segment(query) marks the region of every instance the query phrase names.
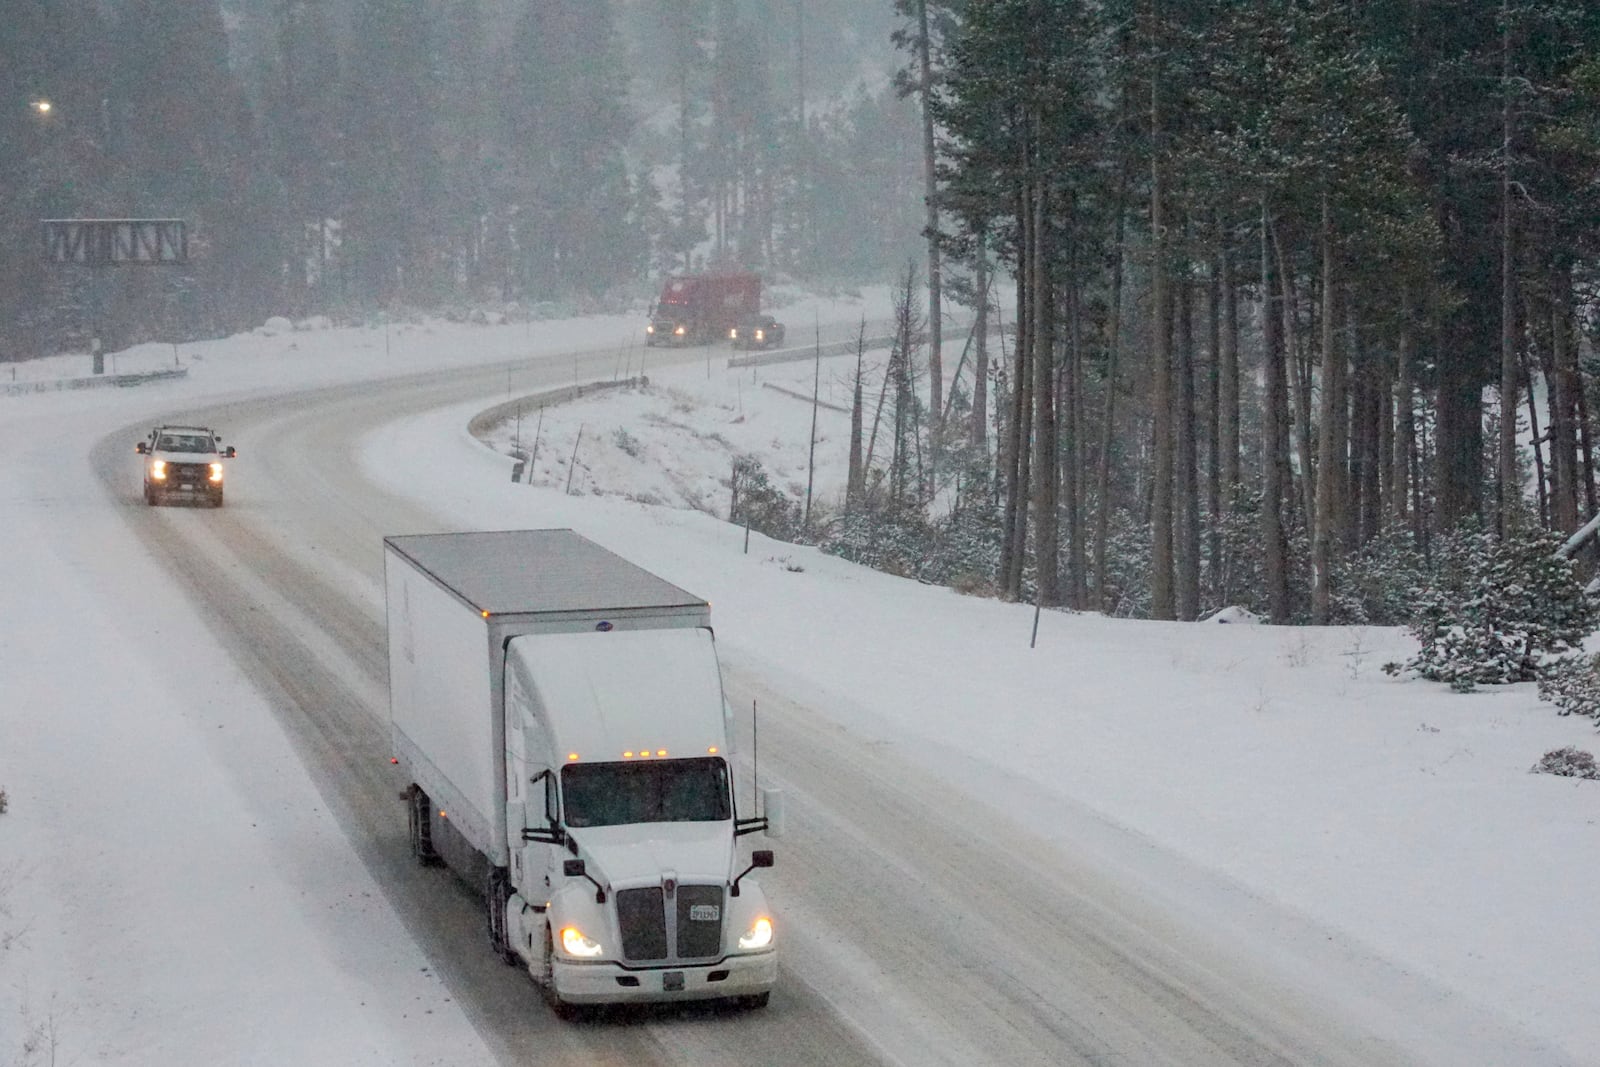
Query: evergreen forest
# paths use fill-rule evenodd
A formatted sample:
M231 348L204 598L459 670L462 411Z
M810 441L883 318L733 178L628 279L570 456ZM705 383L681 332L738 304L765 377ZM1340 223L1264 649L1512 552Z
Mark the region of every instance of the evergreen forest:
M580 311L634 306L664 273L734 266L811 285L895 283L898 333L879 396L858 400L857 424L885 425L876 455L856 449L849 498L836 510L771 500L789 535L888 568L1016 600L1159 619L1193 619L1235 603L1277 622L1409 622L1446 562L1531 542L1553 549L1600 511L1595 473L1600 265L1600 5L1574 0L293 0L10 0L0 46L0 358L19 359L81 345L91 323L109 345L219 335L280 315L354 321L379 314L554 306ZM191 230L189 267L93 273L43 264L40 218L183 217Z

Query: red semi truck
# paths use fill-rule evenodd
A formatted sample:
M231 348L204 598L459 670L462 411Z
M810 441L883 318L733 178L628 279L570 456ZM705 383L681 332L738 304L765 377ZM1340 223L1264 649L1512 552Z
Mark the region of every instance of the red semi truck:
M760 314L761 280L759 275L751 273L675 275L667 279L660 297L653 309L646 330L647 345L666 344L682 345L704 343L725 339L740 322Z

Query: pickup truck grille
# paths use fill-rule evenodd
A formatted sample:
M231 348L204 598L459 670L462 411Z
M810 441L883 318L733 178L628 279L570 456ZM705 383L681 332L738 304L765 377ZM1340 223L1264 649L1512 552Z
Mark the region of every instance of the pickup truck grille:
M167 483L172 484L189 484L200 485L209 482L209 464L201 463L167 463Z
M706 959L720 957L722 944L723 887L715 885L687 885L677 887L673 907L669 913L663 889L658 886L618 891L616 895L623 957L630 962L659 962Z

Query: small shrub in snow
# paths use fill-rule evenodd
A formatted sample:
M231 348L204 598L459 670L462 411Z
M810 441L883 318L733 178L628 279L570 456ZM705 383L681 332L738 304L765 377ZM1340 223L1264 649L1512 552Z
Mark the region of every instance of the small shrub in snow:
M796 541L801 533L802 508L800 503L786 496L774 486L759 459L751 455L742 455L734 457L730 484L732 499L728 521L750 528L776 540Z
M618 449L632 458L637 459L641 457L643 450L642 444L624 428L618 427L613 434L613 442Z
M1531 773L1542 773L1593 780L1600 780L1600 769L1593 754L1571 747L1549 751L1531 769Z
M1558 660L1545 666L1538 679L1538 691L1541 698L1556 704L1561 715L1578 715L1600 720L1600 656L1576 656Z

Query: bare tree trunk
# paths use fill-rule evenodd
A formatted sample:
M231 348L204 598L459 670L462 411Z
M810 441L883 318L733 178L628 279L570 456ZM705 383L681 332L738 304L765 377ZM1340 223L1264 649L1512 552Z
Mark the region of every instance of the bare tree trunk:
M1240 387L1238 291L1229 251L1224 245L1220 257L1223 311L1223 328L1221 336L1219 377L1220 403L1219 431L1223 490L1223 509L1231 509L1233 495L1240 482Z
M1173 521L1174 461L1172 418L1171 314L1169 304L1163 163L1158 80L1152 75L1150 94L1150 108L1152 152L1150 201L1152 244L1152 403L1153 445L1151 618L1169 620L1175 618Z
M1412 458L1416 450L1411 359L1413 328L1410 289L1402 289L1402 302L1397 351L1394 407L1396 419L1391 480L1392 514L1397 526L1403 527L1407 524L1409 512L1409 489Z
M1055 405L1056 358L1054 338L1055 296L1051 272L1050 225L1050 190L1042 174L1033 189L1032 308L1034 317L1033 344L1033 396L1035 415L1033 473L1033 517L1035 532L1036 604L1053 606L1060 604L1059 573L1057 427ZM1035 134L1039 133L1038 119L1035 115Z
M851 433L846 496L846 510L852 513L862 505L865 491L865 470L863 462L863 366L865 331L864 317L859 328L857 361L855 373L851 421Z
M940 419L943 411L941 336L942 327L941 304L942 266L937 237L939 222L934 124L930 104L932 77L930 53L930 38L927 0L917 0L918 26L917 55L920 71L920 91L922 106L926 223L928 234L928 315L929 367L931 383L931 410L935 420ZM940 427L937 420L932 428L936 443L940 438Z
M1177 544L1177 614L1180 619L1191 622L1198 617L1200 594L1200 531L1197 440L1195 410L1196 393L1194 374L1193 286L1186 279L1177 283L1178 338L1172 352L1175 409L1173 419L1175 439L1175 489L1177 496L1178 539Z
M1106 372L1096 485L1094 563L1095 608L1102 612L1106 610L1107 559L1106 555L1110 509L1110 462L1115 421L1117 382L1120 357L1126 208L1127 171L1125 167L1119 179L1115 214L1116 238L1114 242L1109 314L1110 318L1106 363Z
M1334 542L1340 540L1338 516L1342 501L1341 478L1343 457L1336 453L1341 407L1342 354L1337 351L1335 323L1335 287L1329 198L1325 191L1321 200L1322 215L1321 230L1323 290L1321 325L1322 384L1318 431L1318 454L1316 510L1312 527L1312 622L1324 626L1330 618L1331 555Z
M1278 263L1278 278L1282 296L1282 336L1294 409L1294 425L1292 440L1299 468L1300 505L1309 537L1315 520L1316 476L1311 439L1311 387L1309 370L1298 334L1297 311L1298 304L1294 282L1281 241L1274 230L1273 243Z
M1072 256L1072 270L1067 293L1068 304L1069 342L1064 370L1061 414L1063 471L1062 488L1067 535L1067 604L1076 611L1082 609L1086 600L1083 501L1084 450L1082 444L1083 427L1081 274L1076 241Z
M1031 264L1032 219L1030 186L1025 181L1016 193L1017 223L1021 241L1018 253L1017 329L1011 378L1010 415L1006 431L1005 456L1005 502L1003 515L1000 572L1001 596L1014 600L1020 598L1025 549L1029 485L1028 464L1031 442L1031 349L1033 338ZM1021 153L1025 171L1027 156L1025 148Z
M1533 388L1530 366L1525 361L1521 367L1521 384L1526 394L1531 436L1540 524L1546 528L1550 526L1549 501L1546 490L1546 469L1543 450L1543 443Z
M1501 379L1499 452L1495 478L1499 485L1499 537L1508 542L1522 523L1522 486L1518 485L1517 466L1517 314L1512 293L1512 267L1510 241L1510 19L1506 19L1506 5L1501 2Z
M969 433L970 441L976 450L987 453L987 419L988 397L987 388L988 360L987 343L989 308L989 277L985 234L980 230L976 242L975 282L978 293L975 327L975 369Z
M1280 333L1281 313L1273 305L1279 291L1273 276L1273 257L1270 250L1271 217L1262 203L1261 280L1264 394L1263 413L1263 458L1264 484L1261 514L1267 603L1270 621L1282 625L1289 621L1287 549L1282 509L1286 495L1288 476L1288 452L1287 445L1289 410L1285 354Z
M1222 513L1221 450L1221 304L1221 282L1214 257L1210 261L1207 283L1207 358L1205 375L1206 485L1206 512L1207 556L1210 574L1210 585L1214 588L1222 566L1222 546L1220 520Z
M1579 527L1577 442L1575 413L1581 388L1576 361L1576 351L1570 342L1568 328L1568 307L1565 294L1569 282L1566 272L1557 272L1552 281L1550 307L1551 360L1553 367L1550 392L1553 515L1556 529L1569 534Z

